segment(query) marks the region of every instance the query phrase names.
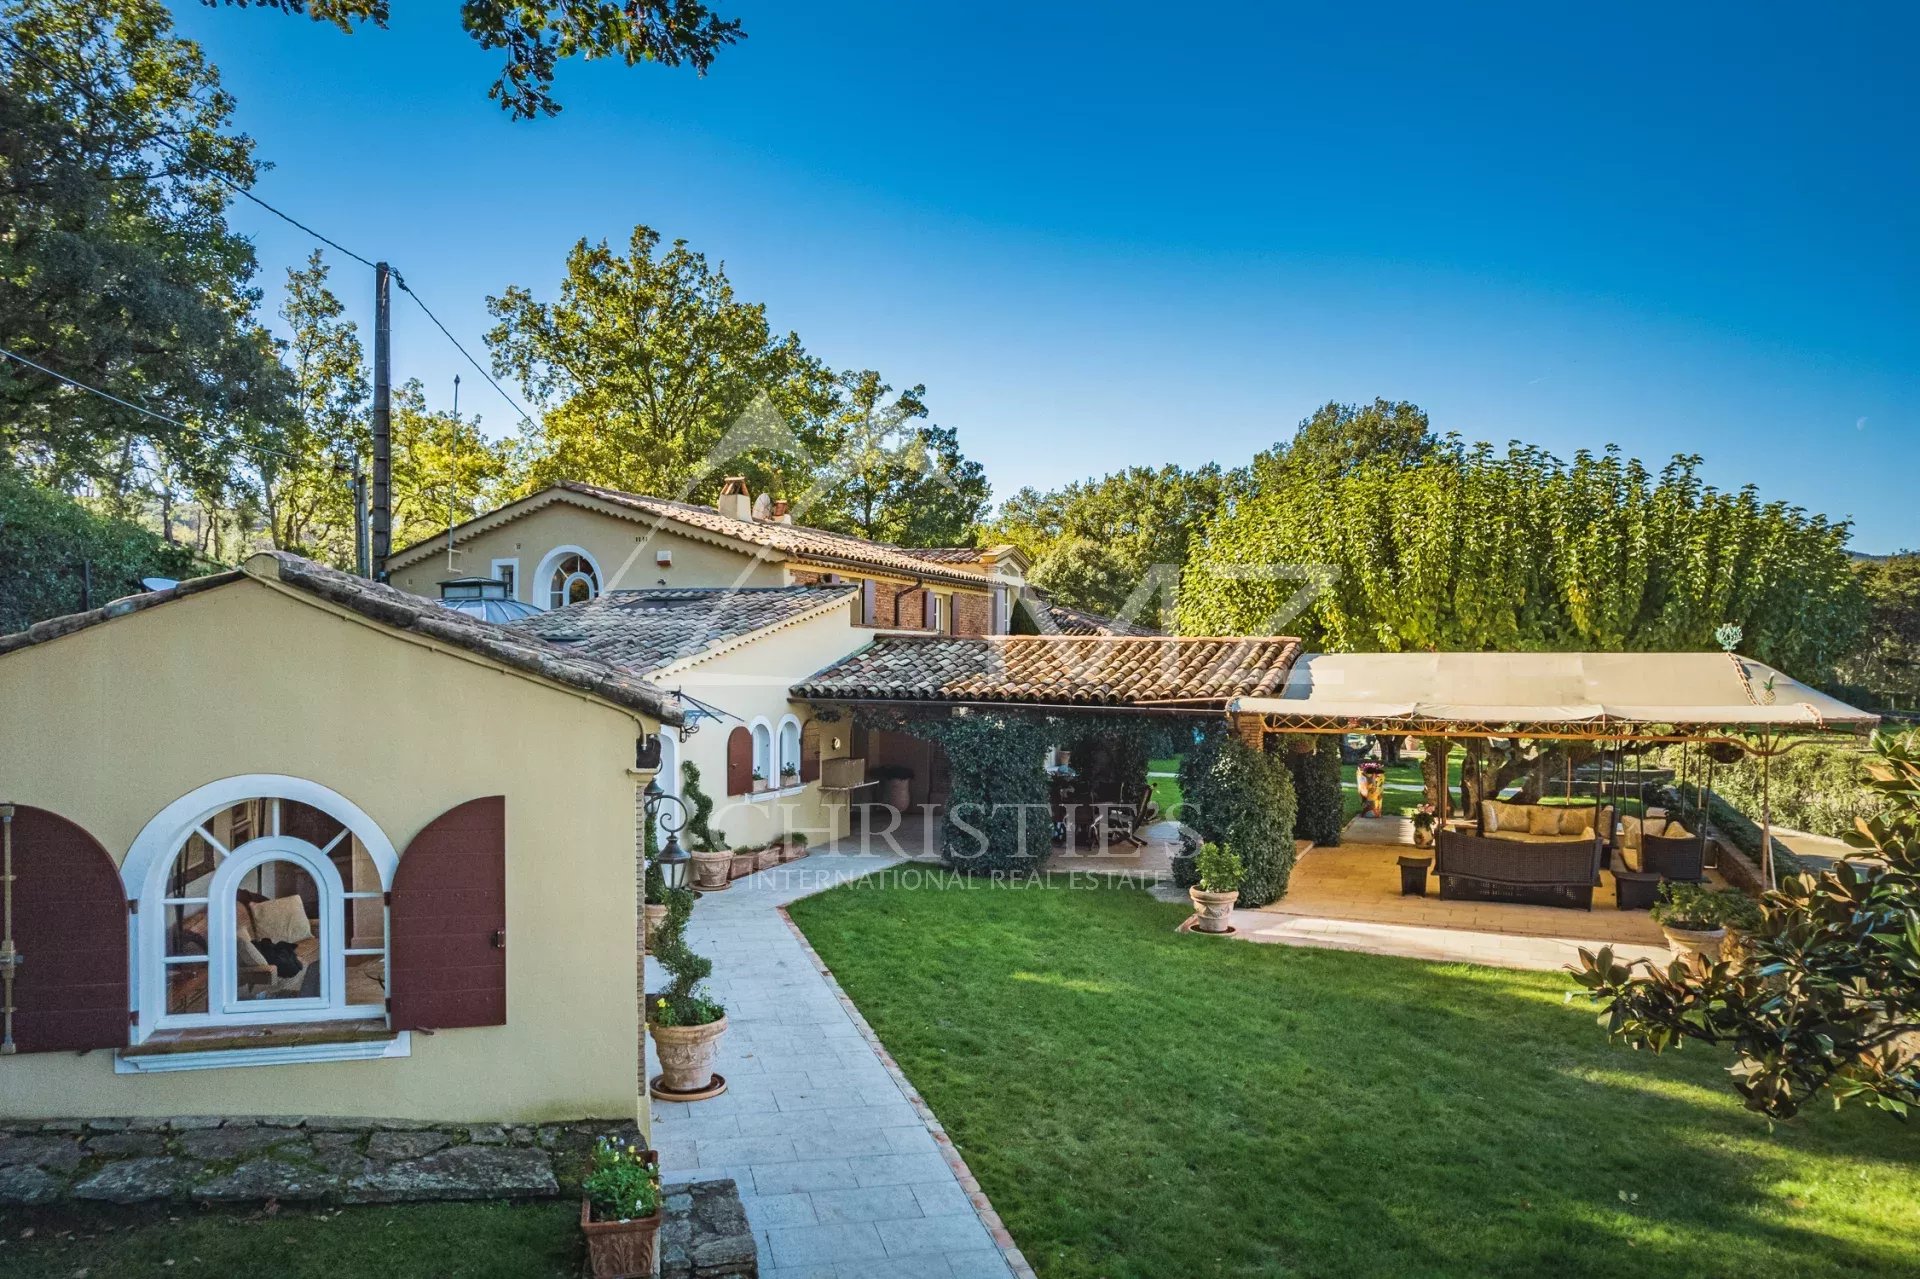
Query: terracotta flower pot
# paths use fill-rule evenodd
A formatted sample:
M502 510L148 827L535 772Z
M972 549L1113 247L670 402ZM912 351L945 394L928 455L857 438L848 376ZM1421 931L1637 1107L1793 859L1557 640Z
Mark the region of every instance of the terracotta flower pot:
M789 862L795 861L805 857L808 851L806 846L790 841L782 843L782 862Z
M780 864L782 857L780 845L769 846L758 851L755 858L755 871L764 871Z
M753 873L757 867L758 853L754 851L735 851L731 856L730 879L738 879Z
M640 1279L656 1274L658 1237L663 1214L658 1208L649 1218L603 1222L591 1220L591 1201L582 1196L581 1228L587 1244L591 1275L596 1279Z
M653 940L665 925L668 911L665 904L645 903L644 910L648 953L652 953Z
M732 854L726 850L695 852L691 854L694 871L694 887L701 892L719 891L728 887Z
M1193 931L1220 934L1228 931L1230 914L1238 898L1238 890L1220 893L1208 892L1196 886L1189 889L1188 894L1195 908Z
M1662 931L1677 954L1691 959L1703 965L1715 963L1721 959L1722 946L1728 934L1725 927L1705 930L1688 929L1670 924L1662 924Z
M661 1084L670 1091L688 1093L706 1088L713 1079L712 1063L721 1037L727 1028L727 1019L723 1016L715 1022L698 1026L649 1025L661 1067Z

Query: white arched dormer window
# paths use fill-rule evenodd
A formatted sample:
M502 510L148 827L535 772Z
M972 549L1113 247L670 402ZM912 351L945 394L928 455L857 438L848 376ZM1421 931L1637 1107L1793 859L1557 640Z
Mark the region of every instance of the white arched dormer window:
M134 1045L162 1032L322 1021L384 1019L388 1009L388 917L386 897L398 861L390 841L362 810L335 792L302 778L249 774L211 783L170 804L138 835L122 869L129 898L139 903L133 917Z
M543 558L535 578L537 594L533 601L552 610L592 600L602 592L604 580L597 562L591 554L577 546L561 546L551 551Z
M801 726L797 717L790 714L783 717L778 727L776 759L778 772L777 783L782 788L798 786L800 782L801 744Z
M752 750L752 765L756 783L755 790L772 789L778 785L777 776L774 764L772 727L766 719L760 717L751 724Z

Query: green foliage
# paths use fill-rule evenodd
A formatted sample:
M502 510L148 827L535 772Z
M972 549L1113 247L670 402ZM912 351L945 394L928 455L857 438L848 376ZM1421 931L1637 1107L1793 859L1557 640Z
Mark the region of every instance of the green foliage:
M690 761L680 764L684 786L680 794L688 810L684 828L689 850L705 852L722 851L726 846L713 831L710 824L715 802L700 787L700 769Z
M1219 844L1209 842L1202 845L1194 860L1197 887L1203 892L1220 893L1237 891L1245 875L1246 868L1243 859L1235 853Z
M1698 457L1677 457L1657 477L1611 448L1599 455L1581 451L1570 464L1518 443L1503 453L1450 438L1412 463L1397 458L1358 462L1340 474L1301 474L1286 466L1267 467L1256 492L1215 516L1181 583L1180 624L1185 633L1299 634L1311 648L1335 651L1528 650L1679 651L1709 648L1715 628L1730 619L1743 625L1750 654L1818 682L1853 648L1865 618L1864 600L1845 549L1848 527L1779 503L1762 504L1752 488L1726 494L1701 482Z
M1649 913L1655 922L1681 929L1706 931L1723 928L1749 930L1760 924L1761 912L1757 903L1738 889L1710 889L1703 885L1679 881L1666 881L1661 886L1659 899Z
M1240 479L1211 464L1188 472L1177 466L1135 467L1044 493L1028 486L1011 496L980 532L984 543L1012 543L1026 554L1041 582L1061 604L1156 627L1170 622L1174 591L1192 542L1238 484ZM1079 541L1100 549L1098 553L1063 548ZM1057 552L1067 557L1054 563Z
M6 139L0 191L0 344L48 367L167 414L184 426L143 417L9 360L0 367L0 469L22 468L57 488L87 487L120 515L132 512L140 495L155 488L220 493L240 446L273 436L288 414L288 382L267 334L254 320L256 263L250 242L228 225L229 181L245 189L254 179L253 142L230 128L235 103L195 43L177 37L161 0L0 0L0 28L8 39L0 61L0 136Z
M1186 753L1181 766L1181 783L1185 801L1181 822L1205 841L1222 843L1242 858L1247 870L1239 886L1241 906L1258 907L1284 896L1296 856L1295 842L1296 801L1291 772L1280 757L1250 748L1238 738L1216 728ZM1197 866L1175 866L1176 884L1188 879L1198 874Z
M1702 789L1693 782L1678 782L1663 793L1663 799L1670 814L1678 817L1687 829L1697 834L1703 829L1703 822L1731 842L1757 867L1762 865L1761 848L1763 829L1757 821L1728 802L1718 787L1722 770L1716 770L1714 791L1707 796L1709 813L1702 818ZM1772 841L1773 874L1776 883L1807 869L1797 855L1776 838Z
M661 1188L657 1164L651 1157L652 1153L602 1137L597 1141L590 1158L590 1167L582 1182L582 1189L590 1204L592 1219L596 1221L627 1221L650 1217L660 1208Z
M1841 663L1840 676L1854 699L1872 706L1896 705L1904 709L1920 708L1920 553L1907 552L1877 560L1860 560L1855 567L1869 604L1869 616L1862 644Z
M1331 482L1366 465L1416 466L1438 446L1426 413L1414 404L1377 399L1370 405L1343 405L1330 401L1301 422L1292 438L1255 457L1252 470L1256 488L1262 490L1287 482Z
M142 577L184 578L211 570L189 548L166 542L137 524L98 513L65 494L39 486L16 473L0 470L0 601L0 635L13 633L46 618L82 610L84 579L91 576L90 604L95 608L119 597L143 591Z
M556 65L561 58L616 58L630 67L642 62L671 66L689 65L703 76L720 49L746 37L739 19L726 19L700 0L625 0L617 5L602 0L461 0L461 25L483 50L505 49L505 68L487 93L516 121L554 115L562 109L551 95ZM388 25L390 0L202 0L209 5L220 3L246 8L251 6L298 15L350 32L359 24Z
M1289 750L1286 760L1292 775L1298 806L1296 834L1322 847L1338 846L1345 823L1339 739L1328 734L1310 738L1314 750L1303 755Z
M1776 1119L1790 1118L1829 1089L1836 1104L1855 1098L1902 1117L1920 1101L1920 734L1878 738L1868 781L1884 802L1879 816L1862 823L1861 839L1883 863L1843 861L1819 875L1791 875L1763 900L1762 919L1748 931L1739 958L1696 968L1677 960L1664 970L1643 961L1622 965L1608 948L1583 957L1577 978L1604 1007L1601 1020L1615 1037L1657 1051L1692 1041L1733 1048L1732 1083L1749 1107Z
M795 503L794 517L812 525L904 546L966 545L973 526L986 510L990 491L982 466L962 455L955 430L926 423L925 386L913 386L888 403L885 398L892 390L875 371L841 373L835 385L836 403L805 448L820 464L805 493Z
M1847 838L1856 828L1857 820L1877 813L1883 803L1866 783L1864 752L1853 746L1810 742L1773 758L1767 766L1766 788L1775 825L1837 838ZM1762 813L1762 764L1749 756L1732 765L1714 765L1711 784L1716 795L1755 820ZM1688 751L1687 774L1693 782L1705 781L1705 767L1697 749ZM1682 761L1678 747L1668 747L1660 754L1664 765L1678 770Z
M695 901L693 889L683 887L668 890L663 894L667 910L666 918L656 935L649 939L649 950L670 976L668 990L657 997L648 1012L651 1022L667 1026L696 1026L710 1024L724 1016L724 1007L707 996L699 986L712 972L712 961L694 953L685 941L685 928Z

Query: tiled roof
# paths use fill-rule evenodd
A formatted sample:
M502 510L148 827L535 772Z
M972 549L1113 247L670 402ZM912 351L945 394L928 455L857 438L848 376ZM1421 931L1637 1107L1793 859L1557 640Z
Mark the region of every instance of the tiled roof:
M946 564L914 550L812 527L769 520L743 520L727 516L712 507L634 494L565 480L555 487L628 508L646 515L772 549L791 556L881 569L914 576L934 577L949 582L977 579L980 572ZM943 552L953 548L932 548Z
M514 622L514 629L531 633L566 648L642 672L654 670L727 641L791 620L824 606L856 597L857 586L795 586L766 588L657 588L609 591L592 600Z
M982 557L984 553L979 547L927 547L921 548L905 547L900 549L915 558L964 568L971 572L984 573L985 567Z
M605 701L644 712L667 723L680 724L682 714L663 690L617 665L442 607L439 602L336 570L292 554L276 551L256 553L239 569L183 581L174 587L127 597L88 612L45 620L15 635L0 637L0 655L67 635L136 612L250 577L282 584L337 605L392 628L414 633L493 659L503 665L585 691Z
M1111 706L1219 703L1238 696L1271 696L1278 692L1301 646L1292 638L1096 637L1034 636L958 637L881 636L867 647L793 687L794 695L820 701L908 701L1061 704Z
M1029 589L1022 597L1022 603L1029 608L1043 633L1070 636L1127 636L1142 637L1159 635L1159 631L1114 618L1110 618L1060 605Z

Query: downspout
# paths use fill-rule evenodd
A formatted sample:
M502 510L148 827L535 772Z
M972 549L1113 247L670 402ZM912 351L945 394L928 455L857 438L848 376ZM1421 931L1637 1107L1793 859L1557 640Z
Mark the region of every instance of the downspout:
M14 1036L15 1001L14 996L16 975L21 959L15 947L13 920L14 892L13 837L14 804L0 804L0 1055L13 1055L18 1051Z

